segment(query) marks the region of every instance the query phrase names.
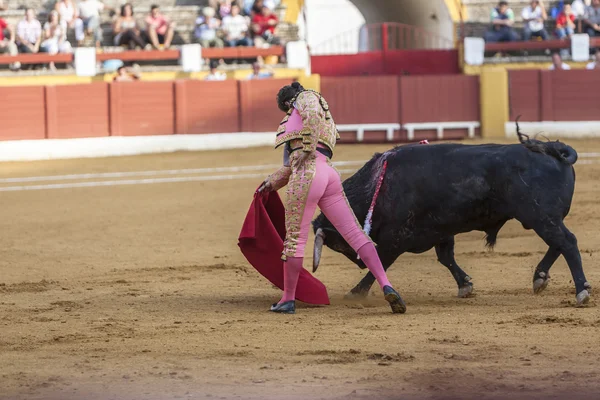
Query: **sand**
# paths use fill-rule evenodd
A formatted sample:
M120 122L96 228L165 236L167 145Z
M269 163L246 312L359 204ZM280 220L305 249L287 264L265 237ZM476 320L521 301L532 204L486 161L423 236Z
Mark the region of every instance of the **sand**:
M457 236L456 260L473 279L476 296L459 300L453 278L431 251L421 255L402 255L388 274L409 307L405 315L393 315L376 287L365 301L351 302L342 298L365 274L338 254L326 249L317 277L327 285L333 304L324 308L298 304L297 315L274 315L266 310L281 295L247 263L237 247L237 235L260 178L0 192L0 244L0 399L323 399L578 398L600 398L600 314L595 291L589 307L575 308L575 295L570 273L562 257L555 263L549 288L541 295L532 294L532 273L547 247L534 233L511 221L502 231L494 252L485 249L482 232ZM1 164L0 179L32 176L279 164L281 155L269 148L247 150ZM600 163L578 163L574 205L565 223L577 235L587 278L593 287L599 284ZM364 160L387 145L340 146L335 160ZM99 177L51 182L0 183L0 187L108 180ZM568 141L580 152L600 151L600 141Z

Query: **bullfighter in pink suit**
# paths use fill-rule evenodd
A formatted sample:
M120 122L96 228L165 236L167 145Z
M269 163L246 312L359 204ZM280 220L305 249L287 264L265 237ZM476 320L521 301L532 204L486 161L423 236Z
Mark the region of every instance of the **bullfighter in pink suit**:
M278 190L286 185L286 235L282 256L284 263L284 292L280 301L270 307L272 312L295 314L295 293L299 275L303 265L304 251L308 238L311 221L318 206L359 256L378 281L394 313L404 313L406 308L399 294L393 288L387 277L372 241L362 230L344 194L340 175L330 162L339 135L327 103L319 93L311 90L305 90L299 83L295 82L290 86L285 86L279 92L277 98L279 108L286 113L277 131L276 147L284 146L284 165L264 181L259 190Z

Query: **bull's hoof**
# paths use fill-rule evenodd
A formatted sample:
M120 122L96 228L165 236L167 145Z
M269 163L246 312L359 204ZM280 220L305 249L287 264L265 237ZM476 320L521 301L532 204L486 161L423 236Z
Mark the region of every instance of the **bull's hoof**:
M535 294L539 294L544 291L547 287L549 282L549 274L542 272L541 272L537 274L537 279L534 280L533 286L533 290Z
M466 285L459 288L458 293L458 297L461 298L467 298L472 296L473 292L473 285L469 283L469 284Z
M576 300L577 298L577 306L580 307L584 306L588 303L590 299L590 295L588 291L589 290L583 290L577 295Z
M366 298L369 292L368 290L357 290L356 288L347 293L344 297L344 299L349 300L357 300Z

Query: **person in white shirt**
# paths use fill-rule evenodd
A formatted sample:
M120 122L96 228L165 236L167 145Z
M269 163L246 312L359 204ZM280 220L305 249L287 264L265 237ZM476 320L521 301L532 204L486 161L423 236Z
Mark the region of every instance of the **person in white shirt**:
M586 7L587 7L591 4L591 0L586 0L585 2L582 0L575 0L571 3L571 7L574 14L579 18L583 17L585 14Z
M105 7L103 3L97 0L83 0L78 3L78 13L88 34L93 34L96 42L96 47L100 47L103 35L101 26L100 25L100 13Z
M597 51L594 56L594 61L591 62L586 65L586 69L589 70L600 69L600 51Z
M55 10L59 13L60 18L59 18L61 26L66 33L68 29L74 29L75 33L75 37L78 43L81 43L84 39L84 30L83 21L79 17L77 12L77 8L72 0L61 0L56 2L55 6Z
M522 10L522 18L525 23L524 30L524 41L529 41L533 36L540 37L544 40L546 40L550 37L544 27L544 22L547 18L547 13L541 0L532 0L529 5Z
M67 39L66 28L65 30L59 21L59 15L56 10L52 10L48 16L48 20L44 25L43 29L44 39L40 46L43 51L49 54L66 53L72 53L72 47L70 43ZM52 71L56 69L54 62L50 62L49 66Z
M19 53L38 53L40 47L42 35L42 27L40 22L36 18L34 10L29 7L26 11L25 18L18 23L16 37Z
M552 56L552 64L549 68L549 70L569 70L572 68L567 64L565 64L562 60L561 55L558 53L553 53Z
M206 76L205 80L208 81L223 81L227 79L227 78L226 74L217 70L219 64L216 60L212 60L210 63L210 74Z
M234 3L231 8L231 15L225 16L222 21L221 28L225 35L225 41L227 45L232 47L239 46L251 46L253 41L248 37L249 23L248 19L240 14L240 9L238 5Z

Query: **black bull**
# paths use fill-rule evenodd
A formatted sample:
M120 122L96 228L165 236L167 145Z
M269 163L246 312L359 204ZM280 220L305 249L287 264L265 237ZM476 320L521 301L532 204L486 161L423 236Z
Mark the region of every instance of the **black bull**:
M590 286L585 277L575 235L568 230L563 221L570 209L575 185L575 172L573 166L577 159L577 153L573 148L562 143L533 140L519 132L520 144L508 145L489 144L483 145L442 144L436 145L408 145L395 148L386 153L387 169L374 210L371 237L377 244L377 250L386 271L403 252L422 253L435 248L439 262L448 268L458 285L460 297L467 297L472 291L471 278L459 267L454 258L454 235L472 231L485 231L488 246L493 246L500 230L507 221L515 218L527 229L533 229L549 247L533 274L533 292L538 293L545 289L548 283L550 268L561 254L566 259L576 287L577 304L582 305L589 301ZM382 164L382 154L376 154L359 171L344 182L343 186L349 202L359 221L364 221L373 196ZM316 233L315 246L314 271L318 267L323 244L335 251L343 254L360 267L366 267L324 215L320 214L312 224ZM369 272L350 293L351 296L366 296L375 280Z

